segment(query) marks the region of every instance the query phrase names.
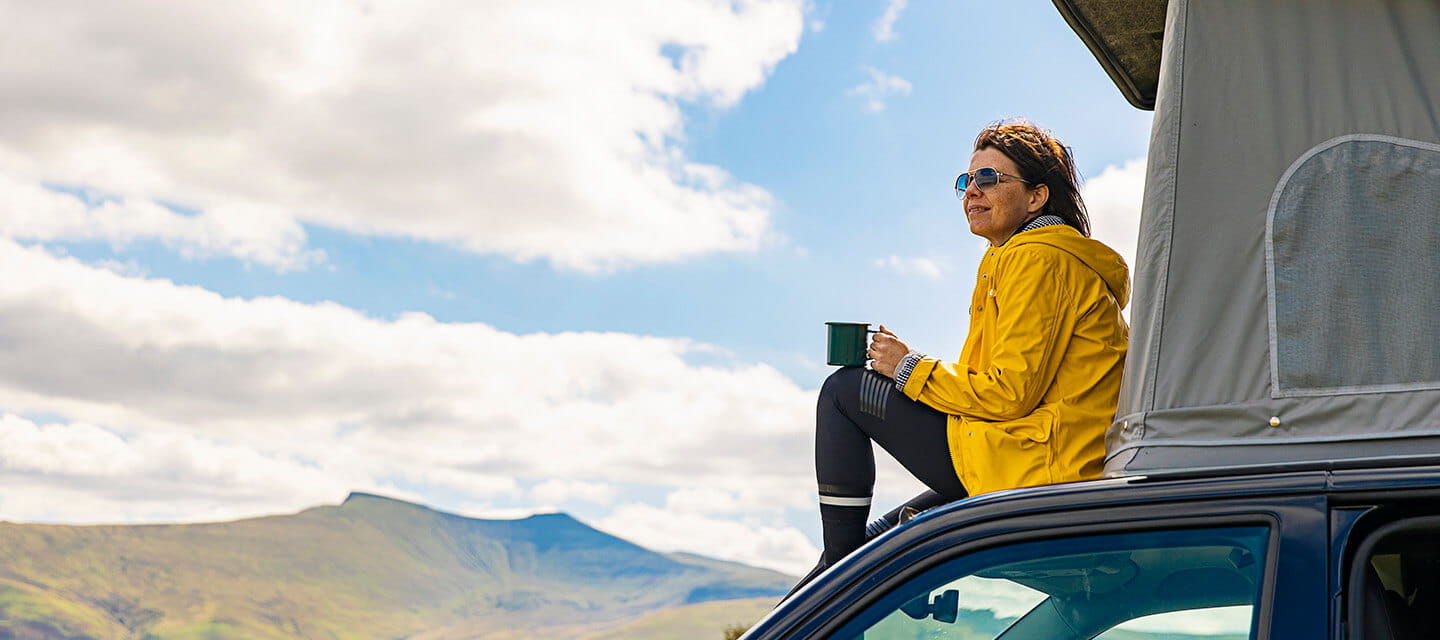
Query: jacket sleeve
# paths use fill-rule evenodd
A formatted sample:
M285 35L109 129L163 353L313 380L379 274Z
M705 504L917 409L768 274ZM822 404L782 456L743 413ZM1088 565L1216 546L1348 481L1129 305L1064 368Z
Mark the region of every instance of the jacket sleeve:
M909 397L947 414L962 415L989 421L1013 420L1029 414L1036 408L1054 379L1074 322L1073 296L1066 283L1072 279L1067 272L1073 259L1061 250L1044 245L1032 244L1016 248L1003 257L998 265L994 296L986 298L997 310L997 335L984 337L992 346L989 367L977 371L962 363L943 362L934 358L924 358L916 365L902 391Z

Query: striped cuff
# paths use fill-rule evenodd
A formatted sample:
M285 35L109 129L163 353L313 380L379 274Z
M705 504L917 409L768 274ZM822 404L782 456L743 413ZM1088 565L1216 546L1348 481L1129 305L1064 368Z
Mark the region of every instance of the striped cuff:
M903 391L910 376L918 362L926 356L916 351L912 350L900 361L895 370L894 381L897 389Z

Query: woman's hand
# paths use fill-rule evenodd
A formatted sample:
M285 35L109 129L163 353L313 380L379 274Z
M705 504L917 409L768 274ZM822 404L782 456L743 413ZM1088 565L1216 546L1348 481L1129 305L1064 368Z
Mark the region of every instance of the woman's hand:
M872 360L871 366L875 371L892 378L900 362L910 351L909 347L882 324L874 335L867 353Z

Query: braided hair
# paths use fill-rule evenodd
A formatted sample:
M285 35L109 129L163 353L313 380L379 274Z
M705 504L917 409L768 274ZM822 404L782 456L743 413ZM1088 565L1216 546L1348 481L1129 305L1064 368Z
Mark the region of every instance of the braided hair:
M974 151L994 147L1017 164L1021 176L1033 186L1046 185L1050 194L1040 214L1059 217L1086 237L1091 235L1087 211L1079 191L1079 182L1069 147L1065 146L1048 131L1023 118L1016 118L996 122L982 129L975 140Z

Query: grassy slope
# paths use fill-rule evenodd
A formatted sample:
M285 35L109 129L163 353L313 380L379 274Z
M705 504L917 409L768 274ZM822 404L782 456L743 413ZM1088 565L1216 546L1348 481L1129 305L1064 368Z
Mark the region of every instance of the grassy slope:
M29 577L55 594L73 594L127 628L165 636L226 635L227 627L251 638L282 638L302 634L322 638L366 637L348 630L365 629L400 632L419 623L412 605L440 595L432 585L450 576L416 557L427 549L405 549L371 524L312 510L293 517L260 519L215 525L128 527L5 526L0 531L0 564L7 572ZM388 601L400 605L377 610L373 603Z
M720 640L725 627L734 625L749 626L760 619L774 607L779 598L757 598L753 599L702 603L663 610L646 616L616 629L582 637L583 640L670 640L678 638L701 640Z
M0 638L17 633L26 620L45 622L55 630L31 635L42 638L126 637L256 639L304 637L335 640L403 637L425 629L462 628L471 636L507 629L528 629L542 623L605 624L632 618L734 582L754 588L756 575L708 568L662 556L594 530L561 514L516 521L472 520L389 499L361 495L337 507L321 507L293 515L205 525L75 527L0 523L0 587L0 604L9 608L0 621ZM789 579L775 573L767 583L781 590Z
M124 628L109 618L105 613L86 604L24 584L0 580L0 621L24 621L23 625L15 630L15 635L26 636L65 638L101 638L118 637L124 634Z

